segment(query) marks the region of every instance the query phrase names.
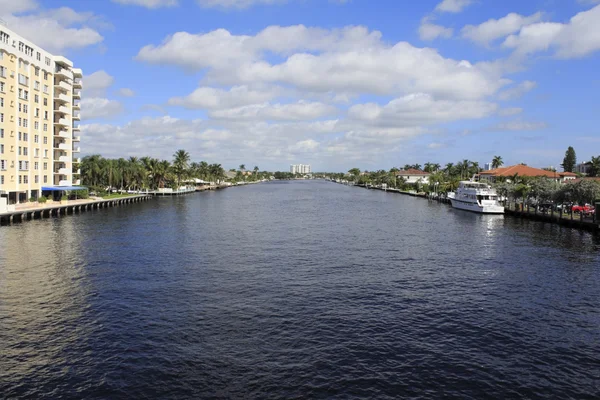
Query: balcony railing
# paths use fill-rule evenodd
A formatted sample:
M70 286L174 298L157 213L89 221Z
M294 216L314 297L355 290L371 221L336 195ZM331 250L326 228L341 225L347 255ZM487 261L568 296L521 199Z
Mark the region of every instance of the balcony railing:
M70 186L72 185L71 181L67 180L60 180L58 184L58 186Z
M63 90L67 92L72 88L70 84L66 81L62 80L61 81L55 82L55 88Z
M55 144L55 149L65 150L69 150L70 147L69 146L67 143L57 143L59 144Z
M73 113L73 119L75 119L80 120L81 116L80 118L80 112L75 112L77 113Z
M74 102L72 107L74 108L72 109L80 109L80 102L78 101L79 102Z
M73 152L76 153L80 153L80 147L78 146L74 147L73 148Z
M81 88L82 86L82 79L74 79L73 84L76 88L77 87Z
M81 158L73 158L72 162L75 163L81 163Z
M57 67L55 71L55 75L59 76L63 76L67 78L72 80L73 78L73 72L70 70L64 68L58 67Z
M61 156L58 158L58 162L69 162L70 160L71 159L67 156Z
M64 129L60 129L62 130L55 131L55 138L56 136L61 137L67 139L71 136L68 130Z
M74 135L76 136L72 136L74 137L72 138L74 142L79 142L81 141L81 137L78 135Z
M72 127L73 130L80 130L80 124L78 124L74 123Z
M73 97L78 99L81 98L81 90L77 89L76 89L74 90L73 91Z
M65 126L69 126L69 121L65 118L55 118L54 120L54 124L59 125Z
M55 169L54 172L55 174L66 175L70 174L70 172L68 168L57 168L59 169Z
M68 95L62 93L56 92L55 93L54 99L57 100L65 102L70 102L70 99Z
M69 114L70 112L69 108L66 106L63 105L56 108L56 112L59 112L65 114Z

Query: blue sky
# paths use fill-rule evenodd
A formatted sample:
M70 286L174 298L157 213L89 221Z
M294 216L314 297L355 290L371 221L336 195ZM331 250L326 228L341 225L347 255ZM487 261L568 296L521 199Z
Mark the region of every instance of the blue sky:
M311 163L314 170L384 169L411 163L437 162L443 164L469 158L482 164L500 154L507 164L525 162L534 166L559 166L567 146L574 145L580 162L600 153L600 133L597 120L600 110L600 0L423 0L419 1L317 0L21 0L0 0L0 16L11 28L56 54L64 54L84 70L82 149L84 154L100 153L108 157L151 156L169 159L177 148L187 149L195 161L221 162L227 169L245 163L272 170L284 170L292 163Z

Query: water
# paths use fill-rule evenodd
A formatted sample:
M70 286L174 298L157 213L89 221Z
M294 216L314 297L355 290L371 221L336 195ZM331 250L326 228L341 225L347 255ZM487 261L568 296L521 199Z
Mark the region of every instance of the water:
M167 198L64 218L43 220L0 228L0 397L57 399L202 398L517 398L596 398L600 397L600 240L590 234L557 226L499 216L479 216L420 199L322 182L284 182L250 186L177 198Z

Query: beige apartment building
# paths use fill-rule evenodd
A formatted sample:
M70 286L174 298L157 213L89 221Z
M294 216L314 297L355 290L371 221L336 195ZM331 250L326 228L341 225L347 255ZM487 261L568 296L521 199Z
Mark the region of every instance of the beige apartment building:
M80 184L79 172L80 106L82 83L82 71L73 67L73 63L64 57L51 54L10 30L7 26L0 24L0 197L6 197L9 204L22 203L58 188L67 188Z

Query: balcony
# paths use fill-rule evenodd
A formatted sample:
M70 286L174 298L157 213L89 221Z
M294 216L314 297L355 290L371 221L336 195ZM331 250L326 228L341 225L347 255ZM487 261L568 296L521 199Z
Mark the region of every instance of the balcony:
M62 77L71 80L73 79L73 72L70 70L63 68L58 67L55 72L55 76L60 77Z
M56 142L54 148L56 149L65 150L65 151L70 149L70 146L66 143L60 143L56 144Z
M61 129L57 131L55 131L55 136L67 139L69 139L71 136L68 130L66 129Z
M73 158L72 162L75 163L81 163L81 158Z
M74 79L73 84L74 88L76 88L81 89L82 87L82 79L76 79L78 78Z
M75 147L74 146L72 151L75 153L80 153L80 147L78 146Z
M61 81L55 82L55 89L60 90L65 92L69 92L72 88L70 84L66 81L62 80Z
M66 156L60 156L57 161L56 159L55 162L65 162L65 163L70 161L71 159L71 158L65 155Z
M56 113L69 114L71 113L68 107L66 106L61 106L55 109L55 111Z
M68 127L69 125L69 121L65 118L56 118L55 116L54 123L56 125Z
M72 173L75 175L80 175L81 173L81 172L80 168L73 168Z
M58 184L58 186L72 186L72 184L70 180L60 180Z
M74 112L72 118L75 120L80 120L80 112L76 112L75 114Z
M54 172L55 174L66 175L70 174L70 172L68 168L58 168L60 169L55 169Z
M62 101L63 102L68 103L71 101L69 96L66 94L55 92L54 99L58 101Z
M73 98L76 99L81 99L81 91L80 89L76 89L74 90L73 91Z
M80 102L74 102L72 106L74 110L80 110Z
M72 138L74 142L79 142L81 141L81 137L78 135L74 135Z
M73 130L76 131L80 131L80 126L81 125L77 124L74 123L72 127Z
M76 179L74 180L73 181L73 185L77 185L75 186L81 185L81 179Z

